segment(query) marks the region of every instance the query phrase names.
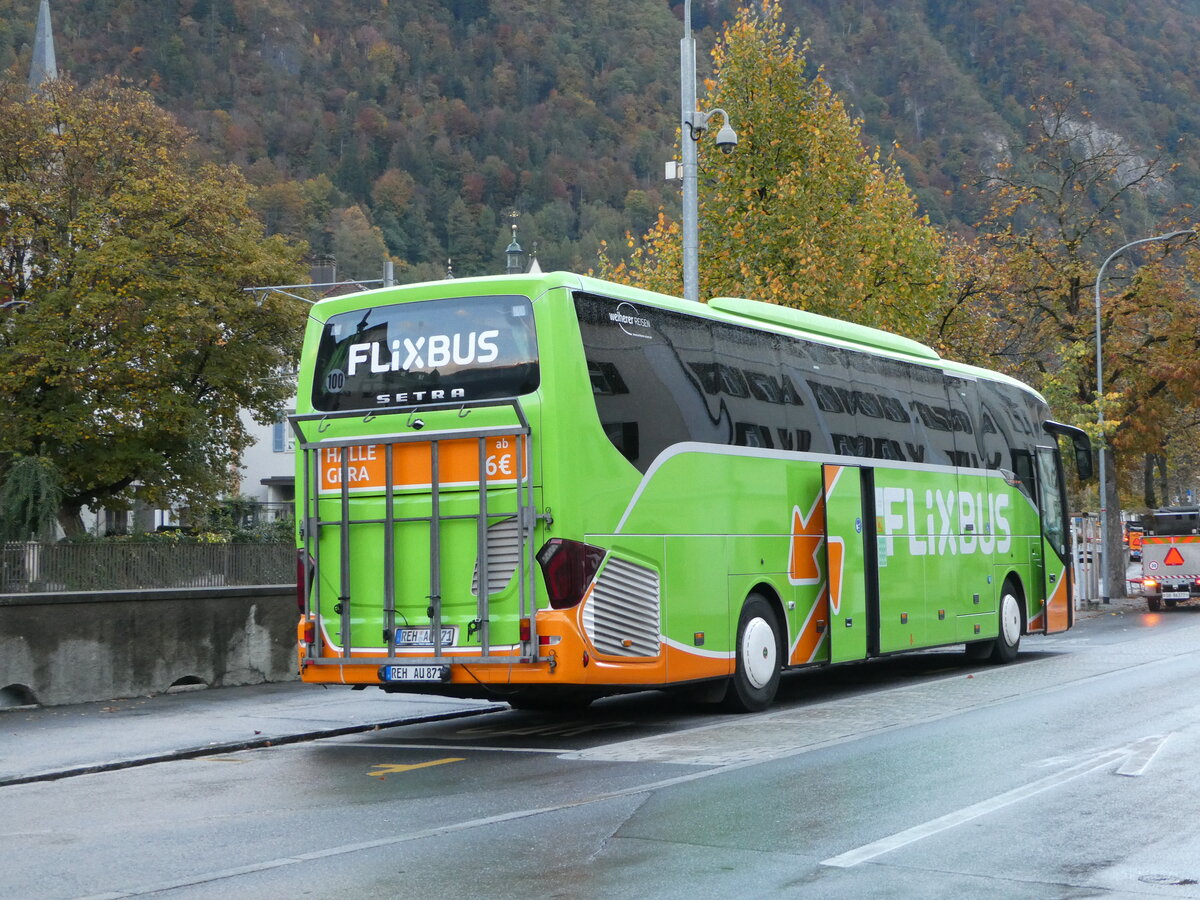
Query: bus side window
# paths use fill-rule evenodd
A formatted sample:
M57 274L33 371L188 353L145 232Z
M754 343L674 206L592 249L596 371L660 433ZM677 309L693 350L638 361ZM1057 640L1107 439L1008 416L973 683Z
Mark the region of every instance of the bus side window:
M1059 457L1057 448L1038 447L1038 464L1041 489L1041 503L1039 507L1042 513L1043 533L1052 546L1064 560L1068 557L1065 511L1062 504L1062 490L1059 472Z
M628 421L626 422L602 422L602 426L606 435L617 450L630 462L636 464L640 455L639 448L639 427L637 421Z
M1032 455L1028 450L1013 448L1012 453L1014 479L1018 488L1032 501L1036 503L1034 491L1034 464Z
M606 395L627 394L629 391L617 368L613 363L605 361L588 360L588 367L589 375L594 395Z
M910 381L912 396L909 405L919 445L924 448L924 457L918 461L938 465L952 465L954 456L953 417L948 407L942 374L939 370L924 366L916 365L910 369Z

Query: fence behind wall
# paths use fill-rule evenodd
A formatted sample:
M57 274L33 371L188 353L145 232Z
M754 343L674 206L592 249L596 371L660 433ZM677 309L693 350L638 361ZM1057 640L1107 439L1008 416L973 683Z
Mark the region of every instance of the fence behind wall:
M1084 601L1095 602L1100 599L1099 582L1101 571L1101 545L1099 520L1091 516L1077 516L1072 518L1073 545L1074 551L1074 574L1075 596L1077 603Z
M295 581L295 548L287 544L269 543L214 544L151 542L39 543L24 542L0 544L0 593L27 593L217 587L290 583Z

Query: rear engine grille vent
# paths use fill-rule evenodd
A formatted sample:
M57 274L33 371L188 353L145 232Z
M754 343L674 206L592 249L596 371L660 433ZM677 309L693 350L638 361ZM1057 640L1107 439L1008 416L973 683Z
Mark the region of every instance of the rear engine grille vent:
M583 609L583 623L588 636L598 651L609 655L631 657L656 657L660 652L660 606L658 574L653 570L613 557L608 561Z
M488 595L494 595L503 590L508 584L517 568L520 558L520 530L518 520L512 517L493 524L487 529ZM473 595L478 596L479 586L479 567L477 558L474 571L471 590Z

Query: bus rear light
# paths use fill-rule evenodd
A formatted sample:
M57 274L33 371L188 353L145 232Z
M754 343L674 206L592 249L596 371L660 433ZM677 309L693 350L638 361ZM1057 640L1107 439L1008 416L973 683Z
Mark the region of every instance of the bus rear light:
M553 538L545 543L537 555L549 597L551 607L555 609L567 609L578 605L583 599L605 556L605 551L601 548L575 541Z
M298 549L296 557L297 599L298 612L304 613L306 606L306 582L311 585L315 569L313 561L304 549Z
M553 635L539 635L538 642L540 646L558 645L561 641L561 636Z
M315 623L312 619L304 621L303 626L302 637L304 644L314 644L316 640L316 628Z
M519 621L519 640L522 642L526 642L530 641L532 632L531 621L529 618L521 618Z

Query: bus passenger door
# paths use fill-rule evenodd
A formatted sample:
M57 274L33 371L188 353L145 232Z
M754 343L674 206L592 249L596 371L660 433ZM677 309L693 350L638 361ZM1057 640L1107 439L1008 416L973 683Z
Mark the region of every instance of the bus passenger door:
M830 662L864 659L868 654L868 636L873 632L868 597L874 577L875 531L873 470L852 466L825 464L823 468L825 509L830 643Z
M1068 546L1068 523L1066 517L1066 504L1061 466L1057 448L1040 446L1037 449L1037 478L1039 510L1041 519L1041 550L1043 581L1041 586L1046 599L1045 614L1040 624L1044 633L1054 633L1067 630L1073 622L1072 593L1070 589L1070 568Z

